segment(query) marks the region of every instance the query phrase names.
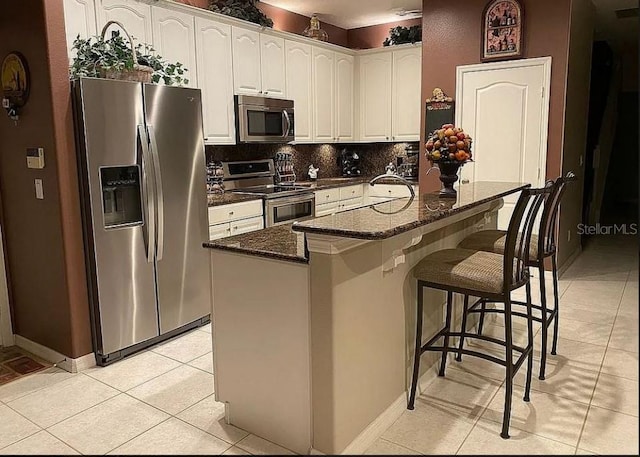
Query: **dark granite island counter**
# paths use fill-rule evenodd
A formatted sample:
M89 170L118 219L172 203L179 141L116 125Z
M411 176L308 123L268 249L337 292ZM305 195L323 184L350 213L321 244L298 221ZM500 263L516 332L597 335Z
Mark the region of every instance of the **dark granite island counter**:
M277 227L205 244L211 249L213 296L215 399L226 403L228 422L300 453L362 453L405 409L413 353L416 289L411 270L426 254L454 246L476 230L495 228L504 197L518 192L527 185L518 183L475 183L461 186L457 201L439 199L437 193L422 195L413 199L399 199L282 227ZM427 290L425 298L425 339L441 328L444 294ZM424 354L422 383L434 377L437 354ZM455 319L460 315L460 302L456 302Z

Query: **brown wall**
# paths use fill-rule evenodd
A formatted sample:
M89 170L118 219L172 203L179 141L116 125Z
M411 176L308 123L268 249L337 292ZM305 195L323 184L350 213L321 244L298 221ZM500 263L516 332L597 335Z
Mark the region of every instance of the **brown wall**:
M366 27L352 29L348 30L348 44L351 49L366 49L382 47L384 41L389 35L389 30L394 27L398 26L409 27L421 24L422 20L421 18L415 18L396 22L388 23Z
M567 82L566 107L564 125L564 150L562 162L562 174L572 171L578 176L578 181L568 186L561 205L558 238L558 260L561 266L580 246L580 238L577 227L582 221L582 210L584 179L584 165L580 165L580 158L584 156L586 152L591 66L593 43L595 10L590 0L572 0ZM572 232L570 241L568 232Z
M2 201L2 220L6 243L6 259L10 278L11 308L15 333L71 357L78 357L91 352L91 344L75 162L71 116L62 0L25 0L7 3L0 18L0 56L4 57L9 51L17 50L26 57L31 73L31 95L17 126L0 111L0 185ZM45 147L45 168L41 170L27 170L25 155L26 147ZM43 179L45 200L35 199L34 182L36 178Z
M465 8L460 8L448 0L423 0L423 76L422 99L426 100L430 95L434 87L441 87L448 95L455 96L456 88L456 67L460 65L475 64L480 63L481 37L481 18L487 0L465 0ZM561 172L564 125L564 109L565 103L571 5L571 0L523 0L525 15L525 37L524 58L552 56L552 66L547 164L546 177L555 179ZM420 186L422 191L437 190L441 186L436 173L425 176L429 163L421 153L421 163ZM422 115L422 126L424 126L424 109Z

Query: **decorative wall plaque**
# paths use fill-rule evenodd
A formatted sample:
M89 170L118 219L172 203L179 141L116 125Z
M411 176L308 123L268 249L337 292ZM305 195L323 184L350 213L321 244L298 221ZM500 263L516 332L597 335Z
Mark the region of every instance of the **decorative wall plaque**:
M13 120L17 121L18 117L18 110L24 106L28 100L30 84L28 68L26 61L20 53L16 52L10 52L4 59L0 68L0 81L2 88L2 105Z
M485 62L487 61L500 60L519 58L523 56L524 18L524 11L520 0L491 0L487 5L483 13L482 34L482 48L481 61Z

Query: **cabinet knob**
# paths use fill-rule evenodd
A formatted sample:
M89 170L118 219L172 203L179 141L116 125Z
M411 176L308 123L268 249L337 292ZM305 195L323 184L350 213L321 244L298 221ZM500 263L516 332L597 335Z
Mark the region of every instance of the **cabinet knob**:
M268 95L268 91L264 91L265 96L267 93Z
M230 216L234 215L234 211L230 211L229 214Z
M386 140L389 140L389 137L387 135Z

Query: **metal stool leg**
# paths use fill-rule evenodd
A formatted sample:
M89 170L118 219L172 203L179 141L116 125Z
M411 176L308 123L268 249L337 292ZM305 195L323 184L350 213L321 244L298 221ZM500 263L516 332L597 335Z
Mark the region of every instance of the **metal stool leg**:
M420 360L422 352L422 336L423 314L423 292L424 292L422 284L419 281L418 284L416 322L416 337L414 359L414 365L410 396L407 409L413 410L415 401L417 385L419 376Z
M446 314L445 325L446 331L444 334L444 341L443 348L442 357L439 374L441 377L445 375L446 362L448 353L449 341L449 334L451 330L452 300L453 302L453 292L447 290L447 299Z
M503 417L503 421L501 437L505 439L509 439L509 428L513 389L513 367L512 331L511 306L510 296L506 295L504 304L505 308L504 316L505 334L505 362L506 360L505 373L506 377L505 384L505 399Z
M542 335L541 340L541 355L539 379L544 381L545 377L547 347L547 339L548 333L547 318L546 293L545 275L544 264L541 260L539 267L541 303L541 316L542 320L541 325L542 325L541 332Z
M527 365L526 380L524 398L523 398L525 402L530 402L530 397L531 383L533 367L533 353L534 347L532 303L531 292L531 286L528 280L526 284L527 314L528 349L530 347L530 352L528 356Z
M478 325L477 334L478 335L482 335L484 322L486 306L486 302L482 299L481 306L481 311Z
M464 303L462 319L461 328L461 334L459 342L459 351L456 357L457 362L462 362L462 351L464 343L464 333L466 332L467 316L468 314L469 296L465 294L464 299Z
M559 329L559 287L558 282L557 259L557 255L555 252L552 256L552 269L554 292L554 332L552 348L551 352L552 356L557 354L557 345Z

